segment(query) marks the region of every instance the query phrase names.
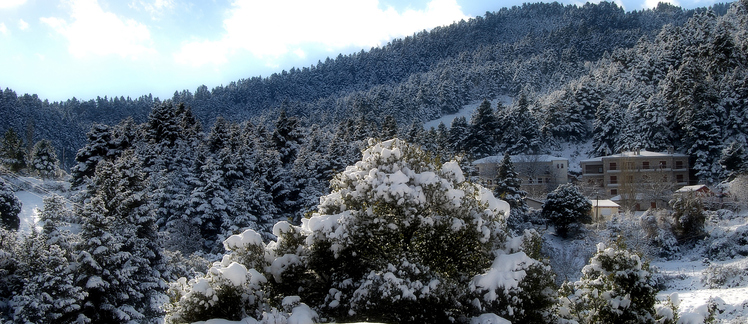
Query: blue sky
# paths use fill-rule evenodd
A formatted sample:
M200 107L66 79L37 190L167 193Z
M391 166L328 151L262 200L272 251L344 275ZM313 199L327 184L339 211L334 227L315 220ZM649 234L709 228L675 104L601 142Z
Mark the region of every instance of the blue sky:
M58 102L74 97L85 100L101 96L138 96L149 93L162 98L171 97L175 90L194 90L201 84L213 87L243 78L268 75L295 67L309 66L327 58L384 45L390 40L464 19L531 1L515 0L419 0L415 1L377 0L79 0L0 0L0 87L13 89L19 94L38 94L40 98ZM615 0L628 11L656 6L657 0ZM718 1L712 0L680 0L668 2L688 8L708 6ZM565 4L582 4L581 0L561 0Z

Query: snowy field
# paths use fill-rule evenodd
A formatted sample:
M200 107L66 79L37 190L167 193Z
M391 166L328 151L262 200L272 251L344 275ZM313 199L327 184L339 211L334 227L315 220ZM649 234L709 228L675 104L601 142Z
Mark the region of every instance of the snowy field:
M433 127L433 128L437 128L440 123L444 123L448 129L451 125L452 121L456 118L461 117L465 117L468 122L470 122L473 113L480 105L483 101L479 101L464 106L455 114L445 115L438 119L432 120L427 122L423 124L424 129L428 130ZM509 106L512 102L512 97L506 96L500 96L498 99L490 100L491 106L494 110L498 102L501 101L504 106Z

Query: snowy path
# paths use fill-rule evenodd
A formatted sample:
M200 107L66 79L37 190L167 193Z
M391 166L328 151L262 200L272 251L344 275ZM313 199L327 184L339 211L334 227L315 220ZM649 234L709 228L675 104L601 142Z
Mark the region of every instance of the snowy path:
M20 221L20 226L19 231L23 233L31 233L31 226L39 221L39 216L38 214L39 210L43 208L43 197L39 194L26 191L19 191L14 193L22 203L22 209L19 215Z

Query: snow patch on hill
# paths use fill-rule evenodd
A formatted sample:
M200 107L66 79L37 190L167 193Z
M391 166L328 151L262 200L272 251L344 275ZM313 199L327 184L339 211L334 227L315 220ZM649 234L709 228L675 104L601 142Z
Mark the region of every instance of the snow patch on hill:
M443 115L441 118L433 120L427 122L423 124L424 129L428 130L433 127L433 128L437 128L440 123L444 123L449 129L453 120L458 117L465 117L469 122L474 112L480 105L483 101L477 101L463 106L457 113L448 115ZM500 102L505 106L510 106L514 98L507 96L500 96L498 99L489 100L492 108L496 108L498 102Z

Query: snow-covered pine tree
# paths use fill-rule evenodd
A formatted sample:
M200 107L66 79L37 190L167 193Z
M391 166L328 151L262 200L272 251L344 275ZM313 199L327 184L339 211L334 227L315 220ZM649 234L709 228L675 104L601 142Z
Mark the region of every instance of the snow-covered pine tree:
M86 145L77 152L75 160L76 164L71 168L72 184L75 186L83 184L86 180L92 178L95 172L98 162L109 157L109 148L112 138L111 127L103 124L94 124L86 135L87 139Z
M589 153L594 156L606 156L614 153L620 132L619 126L622 125L623 118L618 104L604 100L597 108L593 125L592 151Z
M507 202L511 209L507 222L510 228L515 229L523 222L529 209L524 199L525 199L528 193L521 189L521 180L518 174L514 169L509 153L505 153L504 157L499 164L495 181L494 196Z
M528 99L524 93L522 93L515 106L505 109L502 114L501 127L503 130L501 146L504 150L510 154L529 154L538 153L541 146L541 138L540 127L537 118L530 112Z
M279 152L281 161L285 167L293 163L299 151L303 135L301 132L298 118L292 116L288 116L285 110L281 110L279 117L275 120L275 129L272 134L271 139L274 148Z
M130 297L137 283L133 277L133 273L136 269L128 263L132 257L129 253L121 250L123 237L119 235L114 235L114 217L110 215L105 207L105 203L101 195L95 195L83 207L80 214L82 223L80 235L82 241L76 246L76 260L79 266L76 272L75 283L88 294L82 302L78 320L95 323L109 322L110 323L136 321L144 319L144 315L135 309L130 303Z
M590 212L592 206L589 200L585 198L575 185L569 183L560 185L550 193L548 195L542 209L541 216L549 221L555 228L557 234L564 238L574 235L580 228L580 224L585 223L590 223L592 219Z
M748 156L742 143L734 141L724 147L720 158L719 163L725 172L725 176L733 180L737 175L748 171Z
M500 126L494 110L488 100L483 100L472 116L468 133L465 143L467 152L470 154L471 158L478 159L494 154L497 148L497 132Z
M129 304L134 307L150 321L163 315L159 305L164 302L167 285L161 275L166 273L154 210L149 198L147 176L143 171L140 161L132 150L125 150L115 162L114 168L115 192L113 199L116 203L109 211L114 214L115 219L114 226L115 233L123 236L121 251L125 252L130 254L129 266L133 268L132 276L136 284L131 290Z
M20 214L22 207L22 203L15 194L11 186L0 178L0 213L2 224L1 223L3 229L12 230L18 230L20 225L20 220L18 216Z
M396 119L391 115L386 115L382 123L382 128L380 136L383 140L387 140L396 137L398 132L398 127Z
M48 235L34 232L25 237L19 252L19 267L25 280L23 288L13 297L12 304L14 309L13 320L17 323L74 323L77 319L85 298L87 294L82 287L75 285L75 267L71 261L73 257L72 251L65 247L65 240L53 239ZM44 206L48 211L52 206ZM64 243L59 245L53 241ZM51 233L58 233L54 229Z
M453 120L450 126L448 140L450 150L456 154L466 154L466 140L469 134L470 128L465 117L463 116L459 116Z
M14 130L13 128L9 128L5 133L1 143L0 141L0 163L9 168L11 171L16 172L26 168L26 150L23 141Z
M35 144L31 156L31 167L41 178L46 179L54 178L57 174L59 161L57 158L54 148L49 140L44 139Z

